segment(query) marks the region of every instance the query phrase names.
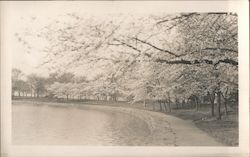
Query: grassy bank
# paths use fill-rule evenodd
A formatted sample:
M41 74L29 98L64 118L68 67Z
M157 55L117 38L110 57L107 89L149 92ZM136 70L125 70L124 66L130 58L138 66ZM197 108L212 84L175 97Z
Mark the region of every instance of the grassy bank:
M239 133L238 126L238 113L237 109L230 106L228 106L228 112L227 116L224 112L224 108L222 106L222 119L217 121L216 116L212 117L211 114L211 110L210 105L200 105L203 107L200 107L198 111L197 109L196 111L195 106L190 105L185 107L176 109L173 105L171 112L163 112L163 113L171 115L185 120L190 120L199 128L207 133L211 136L215 138L218 142L222 143L228 146L238 146ZM156 112L161 112L160 108L158 104L156 104L154 108ZM152 104L148 104L148 105L147 109L152 110L153 110Z
M204 104L197 112L194 108L190 108L190 106L184 108L176 109L173 108L171 112L163 113L175 116L185 120L189 120L193 121L196 126L202 130L206 132L211 136L215 138L217 141L229 146L237 146L238 144L238 115L236 110L232 108L228 114L229 115L223 115L222 120L218 120L214 117L211 117L210 112L210 107L205 105ZM83 105L87 104L88 105L101 105L119 107L125 107L141 109L152 110L152 111L161 112L160 109L159 105L156 104L153 110L153 105L152 103L148 103L146 108L145 109L143 103L135 103L133 104L125 102L105 101L83 100L85 101L69 100L68 101L62 100L43 98L23 98L21 99L15 99L13 100L26 101L35 101L38 103L46 102L61 103L69 103L73 104L75 103Z
M218 141L226 145L231 146L238 146L238 135L239 137L238 130L238 114L232 112L227 115L228 116L224 115L222 119L223 120L218 120L214 117L211 117L209 112L208 112L210 108L204 108L199 111L195 111L194 109L183 109L175 110L168 114L187 120L192 120L195 124L197 127L206 132L211 136L215 138Z

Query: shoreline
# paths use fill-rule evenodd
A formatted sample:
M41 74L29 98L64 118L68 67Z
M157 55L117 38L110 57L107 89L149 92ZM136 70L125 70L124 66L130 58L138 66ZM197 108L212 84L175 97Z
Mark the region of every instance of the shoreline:
M150 130L150 134L148 138L151 140L147 141L157 144L155 145L182 146L224 146L220 143L213 138L208 135L208 134L197 127L195 125L192 121L183 120L177 117L160 112L150 111L143 109L134 108L129 105L131 107L112 106L106 105L94 104L60 103L55 103L53 102L48 104L48 102L39 102L25 101L21 100L21 102L25 102L25 105L43 105L53 107L73 107L81 109L92 109L101 111L114 112L118 113L121 112L137 118L145 122ZM19 102L15 100L13 102L14 105Z

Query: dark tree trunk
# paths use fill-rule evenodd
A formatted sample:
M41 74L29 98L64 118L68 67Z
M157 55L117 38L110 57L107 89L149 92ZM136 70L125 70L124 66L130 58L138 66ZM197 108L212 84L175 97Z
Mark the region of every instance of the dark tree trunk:
M165 112L167 112L167 109L165 101L162 101L162 103L164 107Z
M159 99L158 102L160 106L160 111L162 111L162 107L161 102Z
M217 118L219 120L221 120L221 92L218 92L218 98L217 111L217 115L218 113Z
M196 95L195 97L195 101L196 107L196 111L198 111L199 107L198 97Z
M171 112L171 103L170 94L168 92L168 104L169 112Z
M168 107L170 113L171 111L171 103L169 99L168 103Z
M214 112L214 105L215 93L213 92L211 96L210 92L208 92L208 96L211 104L211 115L214 116L215 115Z
M184 108L185 100L182 100L181 107Z
M179 109L179 103L177 97L175 101L176 105L176 108Z
M221 94L224 100L225 114L228 115L227 101L226 94L225 92L225 96L222 94Z
M225 114L228 115L227 100L225 97L224 102L225 110Z

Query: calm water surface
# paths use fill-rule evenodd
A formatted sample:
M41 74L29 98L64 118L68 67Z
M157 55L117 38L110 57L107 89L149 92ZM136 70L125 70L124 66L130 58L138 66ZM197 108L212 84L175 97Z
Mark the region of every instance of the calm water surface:
M86 107L77 107L73 106L67 107L61 107L45 105L30 105L23 103L16 103L12 105L12 138L13 144L24 145L138 145L143 144L145 138L150 132L146 123L139 119L125 113L106 110L94 109ZM138 140L138 143L134 142Z

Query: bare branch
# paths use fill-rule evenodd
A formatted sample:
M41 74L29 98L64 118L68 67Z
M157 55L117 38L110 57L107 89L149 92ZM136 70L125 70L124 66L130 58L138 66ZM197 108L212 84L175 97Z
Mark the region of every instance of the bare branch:
M124 45L136 51L141 52L141 50L140 50L135 47L120 40L116 38L114 38L114 41L116 41L122 44L123 45ZM114 45L113 43L112 45Z
M163 20L156 23L157 25L163 23L170 21L172 21L179 20L183 18L187 19L189 17L193 15L197 14L199 13L190 13L186 14L183 14L179 16L173 17L175 18Z
M156 62L158 62L168 64L182 64L193 65L200 64L204 63L213 65L217 66L218 64L223 63L230 64L234 66L238 66L238 62L231 59L226 59L220 60L214 63L212 60L205 59L201 60L186 60L180 59L182 60L176 60L170 61L162 59L157 59Z
M185 20L193 16L194 15L198 16L203 14L212 15L226 15L237 16L237 14L235 13L219 12L211 12L209 13L192 13L182 14L179 16L174 17L174 18L162 20L156 23L157 25L167 22L171 21L182 20L184 17L184 21Z
M150 46L153 47L153 48L163 52L165 52L176 57L180 57L180 55L178 55L170 51L162 49L162 48L157 47L154 45L148 42L141 40L137 38L132 38L134 39L141 42L142 43Z
M227 48L217 48L209 47L201 50L213 50L211 51L219 50L224 51L222 52L228 51L236 53L238 53L238 51L233 49Z

